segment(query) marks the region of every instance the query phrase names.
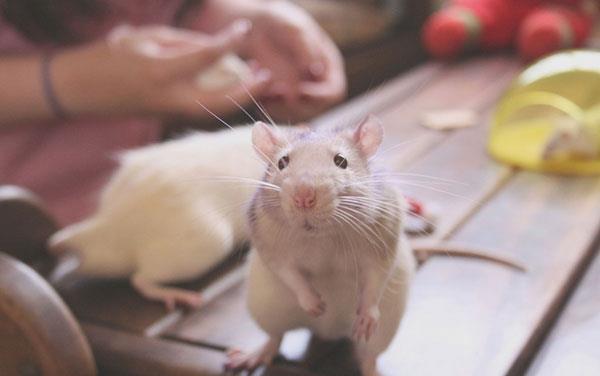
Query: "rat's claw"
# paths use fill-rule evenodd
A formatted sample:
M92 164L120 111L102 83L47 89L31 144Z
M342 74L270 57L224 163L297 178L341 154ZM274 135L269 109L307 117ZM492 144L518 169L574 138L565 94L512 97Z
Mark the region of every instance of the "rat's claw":
M134 275L132 278L132 284L138 292L148 299L163 302L168 310L173 310L179 304L189 307L196 308L201 305L202 301L201 296L198 292L190 291L178 288L161 286L161 285L140 275Z
M358 342L363 338L367 341L371 338L377 328L380 314L378 307L372 307L369 309L360 309L357 317L353 326L353 334L352 336L355 341Z
M326 304L318 294L309 294L299 297L299 303L302 309L311 315L317 317L325 313L326 309Z
M170 294L166 294L163 298L165 304L168 310L170 311L174 310L177 305L181 305L185 307L196 308L202 304L202 300L200 294L195 292L179 291L175 292L177 293Z
M316 317L320 316L325 313L326 309L326 303L322 300L320 300L316 306L309 312L310 314Z
M227 360L223 367L229 371L237 371L244 370L253 371L261 365L267 365L272 362L278 351L280 339L278 340L269 340L260 348L253 352L248 354L236 349L231 349L227 350Z

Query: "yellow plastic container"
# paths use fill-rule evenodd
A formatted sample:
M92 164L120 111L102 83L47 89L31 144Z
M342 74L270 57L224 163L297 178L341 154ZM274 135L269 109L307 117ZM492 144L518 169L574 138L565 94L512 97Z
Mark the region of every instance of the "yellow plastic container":
M555 173L589 175L600 173L600 52L584 50L573 50L556 54L542 59L525 69L517 78L501 100L495 111L488 148L491 154L500 161L523 168Z

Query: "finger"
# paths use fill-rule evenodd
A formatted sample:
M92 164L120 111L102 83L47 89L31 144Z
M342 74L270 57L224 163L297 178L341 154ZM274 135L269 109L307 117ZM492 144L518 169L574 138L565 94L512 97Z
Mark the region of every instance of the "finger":
M318 101L322 103L332 104L344 98L346 94L346 79L342 69L337 68L328 70L325 79L318 81L304 81L299 84L299 99L307 101Z
M323 54L308 33L301 31L295 31L289 38L289 47L292 54L292 58L298 68L301 75L304 79L318 79L322 78L325 69L323 59L324 59Z
M317 100L321 101L326 100L335 101L343 98L346 93L346 80L343 59L337 47L328 38L322 39L323 61L323 69L321 79L314 81L305 81L301 83L299 90L301 98L309 100Z
M169 58L168 70L171 75L186 75L196 73L210 66L226 53L234 51L245 41L249 34L251 29L251 23L246 20L238 20L224 30L213 36L202 38L202 42L196 43L190 43L188 47L179 49L176 56Z

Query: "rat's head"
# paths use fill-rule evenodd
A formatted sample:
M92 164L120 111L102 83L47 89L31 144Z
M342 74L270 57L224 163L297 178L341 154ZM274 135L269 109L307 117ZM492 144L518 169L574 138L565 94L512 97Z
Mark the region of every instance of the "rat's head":
M255 123L252 134L253 145L259 155L268 165L264 180L269 183L279 187L265 187L260 190L258 198L267 210L280 215L290 226L302 228L313 233L344 221L343 214L339 214L340 204L345 200L357 200L363 197L372 197L373 184L368 160L375 154L382 141L383 128L376 118L370 116L354 128L335 131L314 131L307 127L284 131L261 122Z

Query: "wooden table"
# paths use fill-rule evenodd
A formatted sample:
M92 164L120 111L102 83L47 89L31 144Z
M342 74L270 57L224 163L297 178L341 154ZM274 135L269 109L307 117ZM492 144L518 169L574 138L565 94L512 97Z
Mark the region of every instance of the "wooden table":
M485 151L490 113L496 100L521 67L511 58L496 56L469 60L456 65L426 64L351 102L317 119L319 124L349 122L371 112L378 115L385 125L389 167L395 170L430 175L463 183L424 189L408 185L403 187L406 193L439 207L441 215L438 227L430 238L456 241L520 260L529 270L522 273L485 262L439 256L425 263L415 278L407 312L394 343L379 361L383 375L521 375L534 360L530 373L542 376L585 356L593 374L600 374L600 310L597 274L600 270L600 262L596 261L584 280L579 280L597 247L600 224L600 179L547 176L515 169L492 161ZM226 347L249 348L257 345L265 338L244 311L243 285L235 285L200 311L167 313L161 305L145 301L133 292L125 282L74 281L61 285L61 292L80 320L90 340L100 367L105 374L193 374L199 370L208 375L220 374ZM346 343L326 344L314 342L308 355L303 356L309 334L299 330L286 337L282 351L288 359L299 361L269 370L268 374L355 375ZM424 111L457 107L478 110L482 119L476 127L448 132L433 131L420 126L418 119ZM576 292L559 324L553 328L562 307L572 291ZM206 283L206 279L192 285L198 287ZM403 141L409 141L401 147L393 147Z

